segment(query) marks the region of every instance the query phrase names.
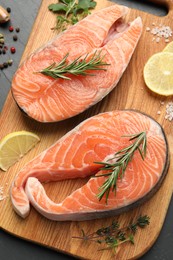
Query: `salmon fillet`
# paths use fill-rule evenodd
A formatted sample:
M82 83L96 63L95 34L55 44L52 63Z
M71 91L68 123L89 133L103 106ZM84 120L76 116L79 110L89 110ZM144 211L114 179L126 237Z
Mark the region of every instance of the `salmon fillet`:
M167 141L162 128L156 121L148 116L135 111L123 110L119 111L106 112L92 117L84 121L31 161L18 173L11 187L11 198L14 209L20 216L24 218L29 214L30 208L29 202L43 215L48 218L54 220L80 220L104 217L113 214L117 214L137 205L152 195L158 188L167 172L169 163ZM129 163L122 180L118 179L116 195L111 191L106 204L105 197L99 201L97 197L100 187L105 180L105 176L91 178L84 186L75 191L61 202L57 204L50 200L46 194L42 185L40 182L58 181L66 179L82 178L96 174L102 174L101 165L94 163L97 161L105 161L109 158L113 157L116 152L130 144L129 137L123 137L121 136L136 134L145 130L147 137L147 150L145 160L142 159L139 151L136 151L133 158Z
M119 5L113 5L110 7L102 9L88 16L61 34L43 47L36 51L27 58L15 73L12 82L12 94L19 107L30 117L41 122L54 122L63 120L74 116L82 112L98 102L103 98L116 86L128 64L139 40L142 30L142 22L140 16L126 25L121 18L129 11L127 7ZM59 79L55 79L40 73L34 73L44 69L55 62L56 63L60 62L68 52L69 54L67 61L69 63L80 56L82 60L87 53L91 57L96 52L101 52L105 56L103 61L111 65L102 67L107 70L98 70L94 71L95 76L81 76L68 75L72 80Z

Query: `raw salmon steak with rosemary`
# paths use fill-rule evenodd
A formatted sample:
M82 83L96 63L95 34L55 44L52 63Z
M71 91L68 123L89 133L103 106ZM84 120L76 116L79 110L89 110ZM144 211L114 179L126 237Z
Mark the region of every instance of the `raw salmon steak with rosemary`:
M30 117L41 122L54 122L63 120L79 114L98 102L103 98L116 86L128 64L140 38L142 30L142 22L140 16L130 23L125 23L124 18L128 11L127 7L119 5L114 5L100 10L88 16L62 33L42 48L40 48L28 57L19 68L15 74L12 83L12 94L19 107ZM87 63L96 53L100 53L104 65L99 69L91 67L86 71L87 75L79 74L75 75L67 73L64 75L71 79L55 78L49 74L45 75L40 71L51 70L47 68L59 63L67 56L66 65L70 64L77 59L84 60L87 54Z
M167 141L162 127L153 119L148 116L136 111L130 110L115 111L102 113L85 120L69 132L50 147L24 166L17 175L14 180L11 189L11 198L14 209L21 217L25 218L30 213L30 203L34 206L36 210L49 219L58 221L75 220L85 220L115 215L132 208L140 204L151 197L159 188L168 170L169 161ZM67 179L84 178L88 176L92 176L87 183L68 196L60 203L53 202L46 194L41 182L59 181ZM120 158L121 152L123 155L121 159L124 160L123 166L127 167L120 170L116 182L116 187L110 188L109 194L105 192L102 197L103 186L106 181L110 182L110 177L116 177L116 172L119 168L114 169L114 174L108 177L105 173L110 173L110 169L102 169L103 165L98 163L115 164L120 162ZM132 158L128 155L135 149ZM136 139L132 137L138 133L140 133ZM57 189L57 193L62 192ZM126 149L130 144L130 148Z

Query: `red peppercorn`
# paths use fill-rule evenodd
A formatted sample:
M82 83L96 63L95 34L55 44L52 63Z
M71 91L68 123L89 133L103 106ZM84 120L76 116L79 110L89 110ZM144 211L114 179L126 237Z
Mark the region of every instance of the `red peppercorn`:
M7 50L8 50L8 48L5 44L4 49Z
M14 30L13 26L9 26L9 31L11 32L15 31Z
M15 47L11 47L10 51L12 52L10 53L15 53L16 51Z

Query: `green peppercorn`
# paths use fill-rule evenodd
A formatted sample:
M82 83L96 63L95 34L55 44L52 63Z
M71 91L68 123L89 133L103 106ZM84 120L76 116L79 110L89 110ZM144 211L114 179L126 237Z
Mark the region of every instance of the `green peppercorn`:
M1 38L0 41L1 44L4 44L5 40L4 42L4 38Z
M9 61L8 59L8 64L10 67L13 63L13 60L11 59Z
M4 35L2 34L0 34L0 39L4 38Z

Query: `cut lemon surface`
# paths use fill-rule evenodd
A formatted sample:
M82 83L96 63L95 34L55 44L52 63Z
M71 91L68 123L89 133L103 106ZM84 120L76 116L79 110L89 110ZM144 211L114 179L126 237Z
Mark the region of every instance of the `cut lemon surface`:
M30 150L40 141L40 138L35 134L31 132L25 131L17 131L19 132L14 132L7 135L0 141L0 168L5 171L7 171L10 166L11 166L18 161Z
M163 52L172 52L173 54L173 41L168 44L167 45L163 50Z
M144 67L144 79L146 84L150 90L156 93L161 95L168 96L173 95L173 53L167 52L159 52L150 57Z

